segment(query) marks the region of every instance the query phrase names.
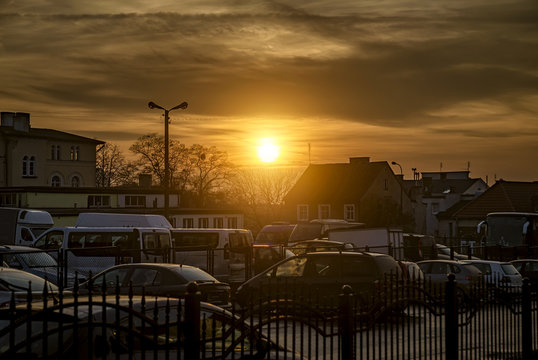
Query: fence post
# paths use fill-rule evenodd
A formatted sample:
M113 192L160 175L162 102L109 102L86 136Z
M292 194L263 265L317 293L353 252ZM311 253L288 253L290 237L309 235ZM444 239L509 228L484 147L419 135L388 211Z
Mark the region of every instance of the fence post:
M196 282L192 282L188 284L185 299L185 311L184 309L185 327L184 331L185 339L185 359L200 360L200 311L201 313L200 300L201 297Z
M448 281L446 282L445 297L445 343L446 359L453 360L458 360L458 314L457 303L456 288L455 275L451 273L447 275Z
M342 288L342 294L339 295L339 333L341 349L341 360L353 360L353 296L353 291L350 285L344 285Z
M530 360L532 357L532 343L533 335L532 318L530 282L529 278L524 278L523 282L522 291L522 306L521 317L522 315L521 324L522 343L523 357L524 360Z

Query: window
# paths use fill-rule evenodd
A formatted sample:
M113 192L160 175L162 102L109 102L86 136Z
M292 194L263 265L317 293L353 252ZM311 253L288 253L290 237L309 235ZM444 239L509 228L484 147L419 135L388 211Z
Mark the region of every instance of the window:
M290 260L279 265L275 270L275 277L299 277L303 276L307 258L303 257L298 258L293 258ZM266 274L269 276L273 273L271 271Z
M58 145L52 145L51 148L51 159L54 160L60 160L60 146Z
M318 214L320 219L326 219L330 218L330 205L326 204L320 204L318 208Z
M70 160L73 160L78 161L79 159L79 146L71 146L70 153Z
M308 205L297 205L297 220L300 221L308 221L309 217L309 211Z
M22 176L25 177L35 177L35 157L33 156L25 156L23 157L22 168Z
M71 187L75 187L76 188L80 187L80 178L77 176L72 176L71 179Z
M96 195L89 195L88 198L88 207L110 207L110 196Z
M60 187L62 185L62 181L60 176L58 175L53 175L51 178L51 186L54 187Z
M199 218L198 221L198 227L201 228L208 228L209 226L209 219L207 218Z
M11 206L16 207L17 205L17 194L5 193L1 194L0 195L0 206Z
M194 219L192 218L184 218L183 221L183 228L194 228Z
M227 218L227 227L231 229L233 229L237 228L237 218L235 217L229 217L231 218Z
M344 207L344 219L347 221L354 221L355 219L355 205L353 204L345 204Z
M213 219L213 227L216 228L223 228L224 226L224 219L221 217L217 217Z
M146 205L146 197L144 196L134 196L128 195L126 196L125 197L125 206L128 207L145 207Z

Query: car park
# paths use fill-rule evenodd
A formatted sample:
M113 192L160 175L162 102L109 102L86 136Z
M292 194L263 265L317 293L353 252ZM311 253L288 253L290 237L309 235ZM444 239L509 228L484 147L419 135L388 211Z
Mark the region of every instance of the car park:
M46 252L32 247L12 245L0 245L0 263L2 262L9 267L29 272L42 278L46 279L56 285L60 287L60 280L62 280L62 276L67 276L66 283L69 284L73 284L75 280L75 274L71 273L63 274L63 269L60 268L55 258Z
M189 283L196 282L202 297L202 301L209 302L224 307L230 306L231 289L229 285L221 282L203 270L189 265L145 263L134 263L114 266L96 275L91 279L81 284L78 290L82 293L86 293L90 290L94 293L101 293L104 287L109 294L114 294L117 286L120 294L128 294L131 290L134 295L162 296L166 297L183 298Z
M432 286L432 291L441 293L444 292L448 274L454 274L457 287L462 290L467 295L471 294L474 289L480 285L483 279L483 276L479 269L473 265L459 260L426 260L417 262L417 264L424 273L425 281Z
M522 277L512 263L489 260L463 260L464 262L472 264L481 271L488 285L499 287L497 286L516 288L520 288L522 284Z
M368 302L379 292L384 290L382 283L389 276L396 278L401 277L401 270L397 262L391 257L384 254L360 252L311 252L289 258L278 263L244 283L239 287L236 293L236 298L241 307L255 306L260 302L270 302L274 300L290 299L296 302L306 302L310 299L316 298L316 302L331 307L335 305L344 285L349 285L356 296Z

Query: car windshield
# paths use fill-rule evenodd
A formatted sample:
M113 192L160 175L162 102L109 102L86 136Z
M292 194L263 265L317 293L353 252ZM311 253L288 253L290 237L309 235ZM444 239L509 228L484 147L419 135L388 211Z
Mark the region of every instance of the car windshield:
M503 271L506 275L517 275L519 274L517 270L512 264L506 263L505 264L501 264L501 267Z
M35 267L57 267L57 262L53 257L46 253L42 252L32 251L33 252L23 253L17 254L17 257L28 267L34 268Z
M207 273L199 269L191 267L179 267L173 270L182 277L188 282L192 281L203 282L215 282L217 281L214 277Z
M8 290L11 291L26 291L30 288L31 291L43 291L45 284L45 280L35 275L23 272L15 271L0 271L0 284ZM51 291L56 291L59 289L53 284L47 282Z

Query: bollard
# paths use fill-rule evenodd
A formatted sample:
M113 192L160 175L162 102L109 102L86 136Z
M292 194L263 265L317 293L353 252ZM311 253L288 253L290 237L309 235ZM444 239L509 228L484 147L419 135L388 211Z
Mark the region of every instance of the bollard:
M200 301L201 296L195 281L188 284L184 302L185 306L184 316L185 322L185 327L184 331L185 337L185 359L200 360L200 314L201 310Z
M339 295L339 334L341 345L341 360L350 360L354 359L353 354L353 291L350 285L344 285L342 288L342 294Z
M454 274L451 273L447 275L448 281L446 282L445 295L445 341L446 359L454 360L458 360L458 314L456 290L456 283Z

